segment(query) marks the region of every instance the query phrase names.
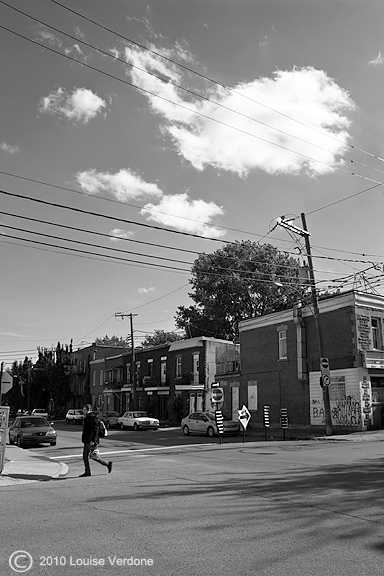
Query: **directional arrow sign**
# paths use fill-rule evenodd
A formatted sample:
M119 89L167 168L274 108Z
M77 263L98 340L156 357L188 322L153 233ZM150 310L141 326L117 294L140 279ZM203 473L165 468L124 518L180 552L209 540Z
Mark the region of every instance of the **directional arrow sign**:
M251 415L246 406L244 404L241 410L238 410L238 416L240 424L243 426L244 430L246 429L249 421L251 417Z

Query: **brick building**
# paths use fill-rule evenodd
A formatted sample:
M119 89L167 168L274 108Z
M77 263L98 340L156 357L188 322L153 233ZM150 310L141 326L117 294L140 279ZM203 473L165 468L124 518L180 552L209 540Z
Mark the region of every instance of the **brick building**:
M324 414L323 393L320 384L320 371L316 325L311 307L305 306L242 321L239 326L241 357L240 402L247 405L252 415L250 426L258 427L263 425L263 406L269 406L271 426L279 427L281 408L287 408L290 426L297 428L324 426ZM332 421L335 430L362 430L368 427L383 428L382 417L384 402L384 347L383 342L384 296L354 291L331 295L319 301L320 319L324 343L324 355L329 359L331 382L329 389Z
M103 359L108 356L113 354L117 354L126 350L122 347L114 348L108 346L92 344L72 351L72 369L71 392L71 399L68 408L82 408L86 402L97 406L97 401L93 397L95 394L95 387L90 385L94 383L91 377L90 362L99 359Z
M198 337L147 348L139 348L135 350L135 387L132 376L132 354L127 352L108 356L90 361L90 385L93 407L105 410L113 410L123 413L134 408L134 394L136 397L136 409L145 410L160 420L177 422L183 417L192 411L210 408L210 386L215 380L217 359L227 357L226 350L233 348L233 344L225 340L202 337Z

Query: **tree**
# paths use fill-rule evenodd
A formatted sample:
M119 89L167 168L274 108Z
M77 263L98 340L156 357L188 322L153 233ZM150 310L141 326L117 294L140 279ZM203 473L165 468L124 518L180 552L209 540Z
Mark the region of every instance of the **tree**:
M114 335L110 338L107 334L102 338L96 338L95 343L97 345L101 345L113 347L128 348L130 347L130 338L125 338Z
M210 254L201 253L193 264L191 284L194 290L189 295L195 304L189 307L181 306L177 309L175 321L177 327L185 329L190 337L202 335L233 340L238 336L238 322L246 318L263 315L290 307L297 298L299 287L298 272L299 266L298 261L269 244L260 245L250 241L242 241L226 245L222 248Z
M179 335L173 332L169 332L162 330L158 329L154 331L154 334L146 334L144 339L142 343L143 348L146 348L163 344L181 340L185 339L185 335Z

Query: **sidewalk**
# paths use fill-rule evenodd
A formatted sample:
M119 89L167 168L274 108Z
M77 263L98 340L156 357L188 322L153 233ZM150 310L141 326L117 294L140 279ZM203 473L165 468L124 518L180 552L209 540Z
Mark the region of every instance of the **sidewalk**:
M67 474L69 470L67 464L52 461L47 458L37 455L29 450L7 445L5 453L5 461L3 470L0 476L0 487L21 484L27 484L35 482L39 482L58 478Z

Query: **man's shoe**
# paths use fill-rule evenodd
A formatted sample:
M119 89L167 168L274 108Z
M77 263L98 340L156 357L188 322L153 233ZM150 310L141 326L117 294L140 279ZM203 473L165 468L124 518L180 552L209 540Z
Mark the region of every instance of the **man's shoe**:
M85 472L78 477L86 477L91 476L91 473Z
M109 461L107 466L108 468L108 473L111 473L113 464L112 461Z

